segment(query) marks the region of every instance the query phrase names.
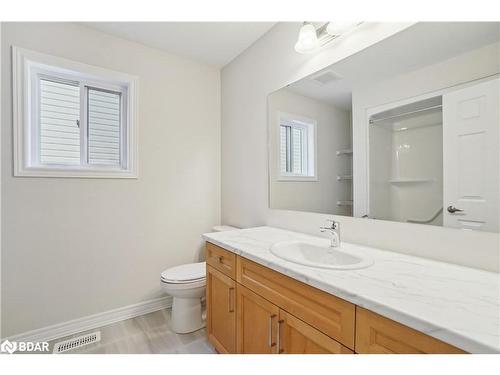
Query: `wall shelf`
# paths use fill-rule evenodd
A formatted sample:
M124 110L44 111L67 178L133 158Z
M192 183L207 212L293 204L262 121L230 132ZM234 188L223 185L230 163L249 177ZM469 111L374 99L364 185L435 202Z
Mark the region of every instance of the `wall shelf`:
M352 180L353 176L351 175L338 175L337 177L337 181Z
M337 156L346 155L351 155L353 154L353 150L351 149L343 149L341 150L337 150L336 153Z
M337 206L353 206L353 202L354 201L350 200L343 201L340 200L336 202Z
M426 178L398 178L396 179L392 179L388 182L395 185L412 184L429 183L434 182L434 179Z

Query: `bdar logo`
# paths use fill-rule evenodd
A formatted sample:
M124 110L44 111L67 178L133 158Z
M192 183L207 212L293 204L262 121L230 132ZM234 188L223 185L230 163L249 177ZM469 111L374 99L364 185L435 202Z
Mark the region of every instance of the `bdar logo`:
M17 347L17 343L15 342L10 342L9 340L5 340L0 346L0 351L5 353L6 352L10 354L12 354L16 351Z

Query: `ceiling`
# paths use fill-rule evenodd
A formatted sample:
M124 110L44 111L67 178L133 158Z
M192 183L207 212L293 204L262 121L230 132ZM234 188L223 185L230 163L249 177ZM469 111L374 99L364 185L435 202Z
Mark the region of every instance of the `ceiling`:
M272 22L89 22L85 22L86 26L126 39L168 52L177 55L192 59L218 67L223 67L246 49L276 24Z
M333 65L326 68L321 72L329 71L338 78L322 86L313 80L319 73L307 77L288 86L288 90L332 104L344 109L349 110L351 106L351 95L353 88L366 85L401 74L422 68L428 65L440 62L474 49L500 41L500 23L496 22L421 22Z

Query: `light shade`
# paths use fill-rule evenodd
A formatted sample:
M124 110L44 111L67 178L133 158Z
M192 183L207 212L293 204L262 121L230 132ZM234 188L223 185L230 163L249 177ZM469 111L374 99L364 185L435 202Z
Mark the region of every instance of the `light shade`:
M343 34L353 29L357 26L359 22L345 21L331 21L327 26L327 30L326 28L327 33L333 36L338 36Z
M315 27L311 24L307 23L300 28L299 35L296 45L295 43L295 50L300 53L313 53L319 49L319 43Z

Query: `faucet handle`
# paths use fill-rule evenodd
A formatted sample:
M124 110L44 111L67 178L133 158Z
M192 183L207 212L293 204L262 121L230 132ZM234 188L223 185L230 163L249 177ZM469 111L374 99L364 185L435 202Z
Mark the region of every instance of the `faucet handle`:
M331 227L327 228L330 229L338 229L340 224L340 223L332 219L326 219L328 220L326 221L331 223Z

